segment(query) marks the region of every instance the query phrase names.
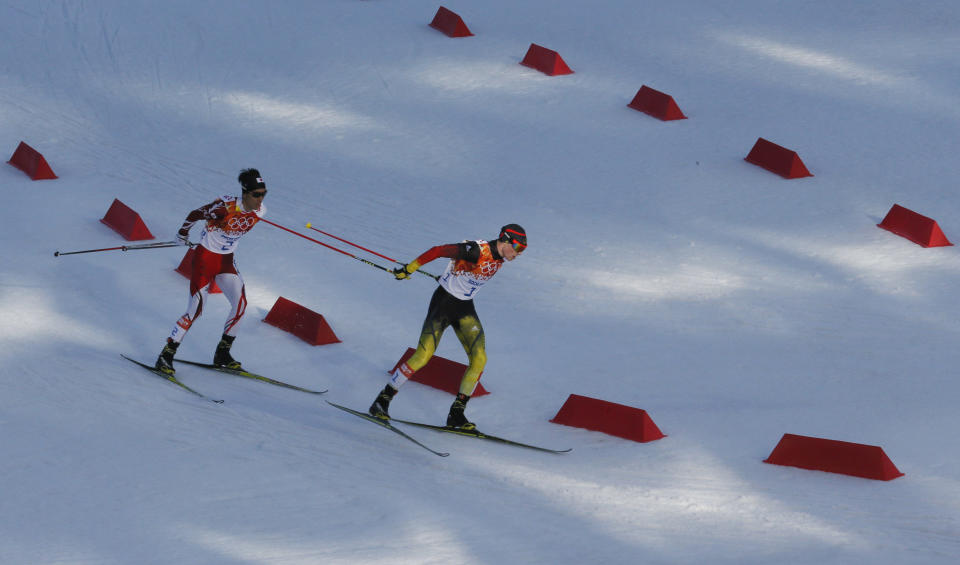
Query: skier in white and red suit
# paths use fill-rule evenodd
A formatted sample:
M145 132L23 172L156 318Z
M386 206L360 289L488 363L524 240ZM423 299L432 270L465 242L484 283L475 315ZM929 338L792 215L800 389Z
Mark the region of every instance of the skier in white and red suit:
M225 324L222 337L215 350L213 365L240 370L241 364L231 356L230 349L236 336L236 329L244 314L247 302L243 280L236 267L233 253L241 237L252 229L266 211L263 200L267 192L266 186L258 170L250 168L241 171L238 178L242 191L241 196L225 195L208 204L190 212L178 232L177 239L188 246L191 226L203 220L205 224L193 256L190 283L190 297L186 311L177 321L156 363L156 369L170 375L174 375L173 359L177 349L192 325L201 316L210 282L215 282L232 306Z
M439 285L432 297L415 353L405 362L398 366L369 409L369 413L378 418L389 419L389 404L401 385L428 362L433 355L445 329L451 325L468 356L469 364L461 380L458 393L450 409L446 424L449 427L471 430L477 427L464 416L465 406L477 386L486 362L484 332L472 301L478 290L496 274L505 261L512 261L527 247L527 238L524 229L515 223L502 227L498 238L492 243L482 240L435 246L408 264L392 271L398 280L407 279L424 264L441 257L451 259L445 271L438 279Z

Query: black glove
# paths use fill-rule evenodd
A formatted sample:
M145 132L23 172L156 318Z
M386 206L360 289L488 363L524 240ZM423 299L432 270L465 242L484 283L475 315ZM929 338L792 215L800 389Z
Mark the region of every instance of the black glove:
M393 270L392 272L397 280L405 280L410 278L410 273L406 270L406 266L402 267L399 267Z

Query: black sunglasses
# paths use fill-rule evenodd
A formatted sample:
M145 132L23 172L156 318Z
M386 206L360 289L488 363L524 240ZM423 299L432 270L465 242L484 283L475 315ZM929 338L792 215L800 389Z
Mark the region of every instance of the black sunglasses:
M255 191L257 192L251 191L249 194L255 198L262 198L267 194L267 190L265 189L261 191Z

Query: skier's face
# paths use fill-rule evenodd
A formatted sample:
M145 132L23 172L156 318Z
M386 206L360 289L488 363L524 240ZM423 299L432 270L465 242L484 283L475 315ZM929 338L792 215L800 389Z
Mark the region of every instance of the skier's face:
M254 190L244 192L242 196L242 201L245 209L249 211L258 210L268 190L264 188L259 188Z
M505 242L501 240L497 240L497 250L500 255L507 261L512 261L520 254L509 242Z

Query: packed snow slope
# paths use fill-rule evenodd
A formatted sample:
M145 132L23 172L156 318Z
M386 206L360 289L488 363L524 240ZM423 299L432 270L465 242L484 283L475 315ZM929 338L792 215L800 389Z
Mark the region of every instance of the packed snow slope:
M957 286L960 258L956 247L924 248L875 226L895 202L937 220L949 238L960 239L957 144L960 135L960 3L944 1L796 2L690 0L666 3L556 0L445 2L476 35L454 40L427 26L440 4L426 1L2 1L0 7L0 144L10 155L22 139L44 154L59 179L35 182L10 165L0 168L3 195L0 347L0 562L13 564L614 563L952 564L960 552L960 473ZM225 404L204 402L121 359L121 352L152 363L188 300L187 281L175 272L183 248L53 257L53 252L122 245L122 238L99 222L115 197L138 212L159 241L171 239L188 211L237 189L236 174L257 166L267 182L268 219L306 234L305 222L405 262L435 244L495 237L500 226L515 221L528 229L530 248L481 291L475 301L486 331L488 362L482 383L492 394L472 400L466 413L488 432L573 452L557 456L421 430L410 433L451 456L442 458L325 404L324 398L365 410L406 348L415 345L433 284L423 276L401 283L381 271L264 223L242 239L236 256L250 303L233 352L252 371L329 393L321 398L181 365L182 381ZM881 446L905 476L886 482L762 463L785 432ZM643 444L549 422L572 392L645 409L668 437ZM314 347L261 321L280 295L322 314L343 343ZM814 176L790 181L743 161L758 136L797 151ZM214 294L177 355L183 359L210 360L228 310L226 300ZM392 404L395 416L442 423L451 399L446 393L410 382ZM664 123L626 106L642 84L672 95L689 119ZM552 78L519 64L531 42L558 51L575 74ZM466 361L452 333L437 354ZM311 231L309 235L369 259L378 259Z

